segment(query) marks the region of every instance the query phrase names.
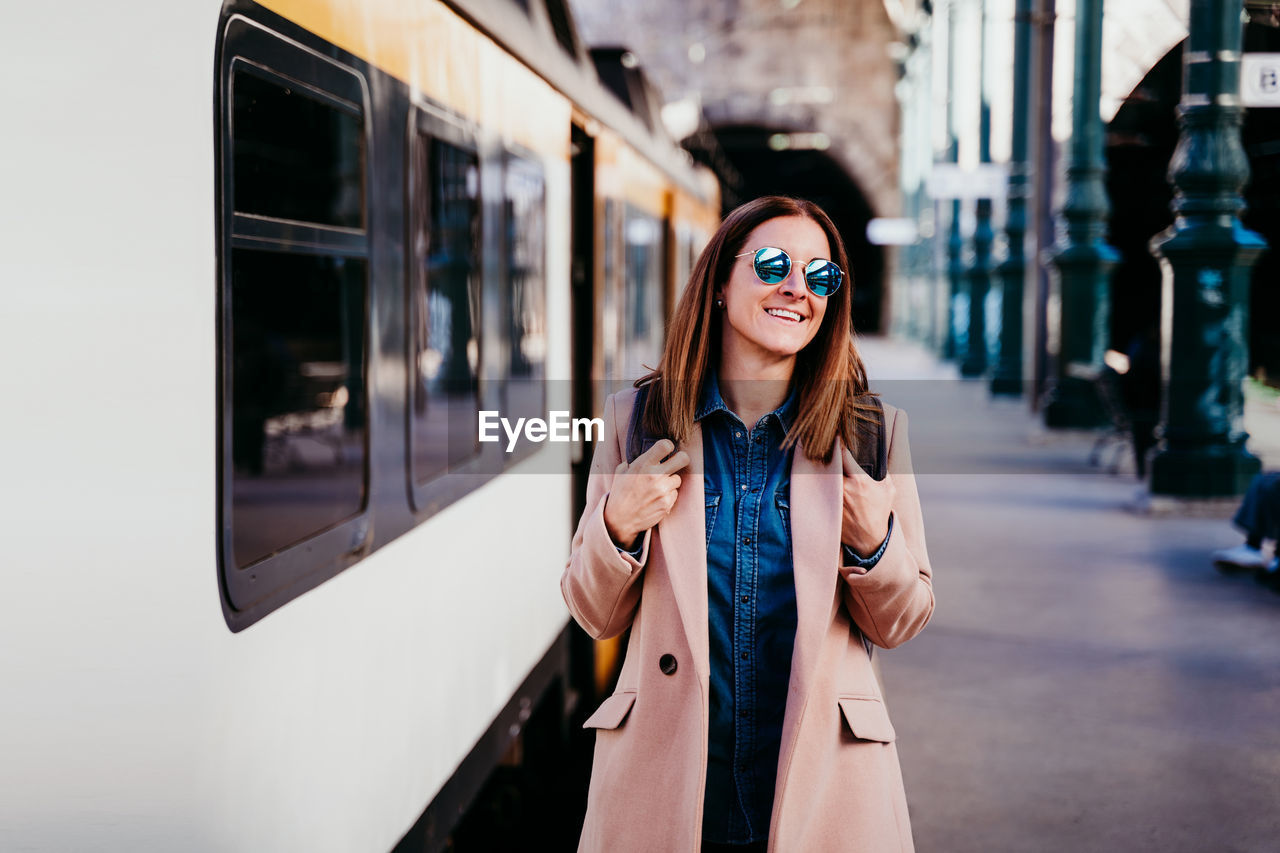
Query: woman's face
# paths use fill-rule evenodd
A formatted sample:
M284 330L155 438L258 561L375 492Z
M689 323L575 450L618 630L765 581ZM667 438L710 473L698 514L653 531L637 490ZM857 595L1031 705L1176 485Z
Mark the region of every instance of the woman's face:
M790 360L812 341L821 326L828 298L814 295L804 281L804 268L812 258L832 258L831 248L823 229L813 220L798 215L770 219L753 230L739 251L749 253L735 260L727 283L717 295L724 300L722 334L722 364L758 365L784 360ZM754 251L766 246L781 249L791 257L790 274L778 284L767 284L756 276L753 266Z

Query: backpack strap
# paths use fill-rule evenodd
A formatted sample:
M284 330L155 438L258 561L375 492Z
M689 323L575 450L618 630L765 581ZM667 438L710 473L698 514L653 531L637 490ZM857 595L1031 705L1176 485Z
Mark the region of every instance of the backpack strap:
M867 400L873 409L870 419L858 419L855 429L857 444L856 462L875 480L883 480L888 470L888 443L886 437L885 413L880 398L868 395ZM642 427L642 419L650 389L649 383L638 387L628 426L626 449L626 459L629 464L656 442L655 438L646 435Z
M887 457L888 451L885 424L885 413L879 397L869 396L863 399L873 407L869 420L860 418L856 420L855 431L857 446L855 457L857 462L875 481L883 480L887 473L888 465ZM876 673L877 680L880 681L878 660L875 651L875 647L865 634L861 634L862 643Z
M638 388L632 409L627 434L626 451L625 455L628 465L657 441L645 435L642 426L642 419L651 386L647 383Z
M887 455L888 451L885 424L885 413L880 398L873 396L869 396L864 399L874 408L870 420L858 419L855 426L855 432L857 443L855 458L859 465L876 481L883 480L887 473L888 465Z

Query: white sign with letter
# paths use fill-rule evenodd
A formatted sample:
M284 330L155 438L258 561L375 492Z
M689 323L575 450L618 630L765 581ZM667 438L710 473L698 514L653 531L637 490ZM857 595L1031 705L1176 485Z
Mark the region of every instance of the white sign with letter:
M1246 53L1242 55L1241 68L1241 84L1242 104L1247 107L1280 107L1280 53Z

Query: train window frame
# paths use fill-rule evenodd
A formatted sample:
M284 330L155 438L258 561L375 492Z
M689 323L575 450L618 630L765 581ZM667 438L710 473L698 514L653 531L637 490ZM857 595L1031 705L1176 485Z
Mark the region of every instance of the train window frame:
M405 403L406 455L405 476L411 507L418 521L423 521L478 488L498 473L504 465L501 443L481 443L477 452L459 464L450 466L430 479L418 482L414 470L415 430L413 404L416 375L413 349L418 310L415 294L422 280L414 255L414 239L420 224L414 199L414 192L431 192L429 177L420 176L417 166L418 147L424 138L444 143L474 155L478 169L477 197L480 232L478 242L479 309L476 316L476 338L478 347L477 396L479 410L502 410L497 383L490 381L487 351L491 345L488 316L493 295L488 284L492 264L487 263L485 247L488 239L483 174L492 167L479 141L479 133L471 123L424 99L415 99L410 109L406 144L405 197L406 220L405 257Z
M626 381L620 374L622 355L622 325L621 318L623 264L621 264L619 247L622 243L622 226L623 218L620 213L622 202L610 197L605 197L601 214L601 230L602 234L601 259L602 288L599 303L599 328L604 376L608 382Z
M544 0L544 4L547 15L549 25L557 42L566 54L576 62L579 58L579 41L573 16L569 9L567 0Z
M528 413L512 412L509 392L514 381L510 371L510 352L514 343L509 337L506 322L510 317L511 247L506 239L509 232L508 179L514 164L535 173L541 185L542 242L540 247L541 263L541 316L544 326L544 338L548 337L545 325L549 317L548 307L550 284L548 277L549 242L548 225L548 189L546 165L537 153L517 145L507 145L501 152L501 181L498 202L499 253L497 282L499 290L492 315L498 319L493 335L496 356L499 411L505 416L521 416ZM544 449L548 443L518 442L512 452L503 454L503 467L511 468ZM542 377L538 381L541 386L541 405L531 413L544 418L548 412L549 388L546 354L544 349Z
M667 319L665 314L667 230L665 218L629 201L624 201L620 210L621 243L619 287L618 339L622 377L628 381L634 381L657 367L660 360ZM649 253L654 255L649 273L651 281L635 281L633 263L636 254L633 250L632 232L636 223L642 223L652 234ZM649 327L647 344L654 350L647 355L655 362L647 366L633 344L642 338L632 334L637 317L644 318ZM633 305L633 298L639 293L643 306ZM653 284L651 289L643 286Z
M236 632L359 561L370 550L372 419L370 368L372 361L372 207L370 194L373 153L371 107L367 81L358 71L310 49L237 13L227 18L221 32L214 122L216 179L217 263L216 397L217 415L217 561L220 586L229 627ZM233 461L231 452L233 405L231 384L233 255L237 249L360 260L364 271L363 301L360 310L360 371L366 401L358 509L353 513L241 567L234 553ZM299 88L308 97L359 118L361 155L360 191L362 229L239 212L234 209L234 81L237 74L248 74L276 85Z

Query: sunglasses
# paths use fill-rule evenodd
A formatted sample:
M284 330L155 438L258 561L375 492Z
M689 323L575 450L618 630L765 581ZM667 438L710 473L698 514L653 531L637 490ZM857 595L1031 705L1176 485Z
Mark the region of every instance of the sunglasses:
M790 273L792 264L791 259L785 251L774 247L763 247L755 251L740 253L735 258L754 254L753 263L754 272L760 281L767 284L777 284L785 280ZM844 278L844 272L832 261L824 259L813 259L804 266L804 278L808 287L815 295L823 297L829 296L839 290Z

